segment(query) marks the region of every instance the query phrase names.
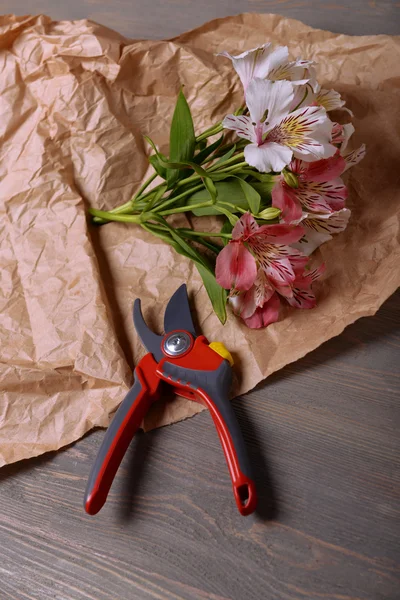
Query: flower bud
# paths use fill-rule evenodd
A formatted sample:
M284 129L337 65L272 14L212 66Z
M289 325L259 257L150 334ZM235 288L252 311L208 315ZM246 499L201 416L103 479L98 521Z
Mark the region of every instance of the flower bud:
M294 188L298 188L299 186L299 181L297 176L292 172L285 169L282 172L285 182L288 186Z
M277 208L273 207L268 207L257 214L256 218L264 220L273 220L280 217L281 211L281 210Z

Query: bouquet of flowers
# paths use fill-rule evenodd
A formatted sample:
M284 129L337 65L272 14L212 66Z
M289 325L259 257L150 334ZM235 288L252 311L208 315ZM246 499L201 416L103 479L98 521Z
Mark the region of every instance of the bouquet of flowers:
M328 112L341 109L352 115L337 91L324 89L317 83L315 62L299 59L289 62L288 47L274 47L268 43L234 57L225 52L220 55L230 59L243 84L245 104L205 131L196 135L190 109L182 90L179 94L171 124L169 156L162 154L151 139L146 138L153 152L148 158L153 172L129 202L108 212L95 209L90 210L94 222L100 224L110 221L133 223L157 236L195 263L219 320L225 323L227 301L250 328L266 326L278 320L281 302L296 308L313 308L317 302L311 287L324 271L326 265L312 266L310 257L319 246L346 228L351 212L345 205L347 190L340 176L364 157L365 145L349 153L346 146L355 129L351 123L341 124L331 121ZM218 216L218 230L202 231L188 227L176 227L170 217L180 213L197 216Z

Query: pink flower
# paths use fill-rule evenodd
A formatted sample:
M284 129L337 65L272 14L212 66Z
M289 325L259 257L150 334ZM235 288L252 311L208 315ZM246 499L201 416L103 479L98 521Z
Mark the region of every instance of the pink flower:
M346 160L337 152L333 157L309 163L297 159L293 160L289 166L289 172L279 177L272 191L272 205L282 211L281 218L284 223L292 222L301 219L303 209L306 212L329 213L340 210L344 207L347 196L347 189L340 176L346 168Z
M222 249L217 258L216 269L216 277L219 284L226 289L234 289L240 291L248 291L256 280L258 269L257 261L266 274L267 278L274 286L284 290L290 295L290 283L295 277L290 261L291 256L299 256L299 252L289 247L288 244L295 243L303 236L304 230L302 226L292 226L277 224L259 226L251 214L246 212L236 224L232 232L232 239L226 247Z
M314 308L316 304L316 299L311 287L314 281L316 281L325 271L325 264L311 271L305 271L296 273L296 278L293 284L293 294L291 298L287 298L287 302L292 306L296 308L309 309Z
M251 214L247 213L242 216L233 229L232 239L217 257L216 270L216 277L219 284L226 289L232 289L230 300L236 314L240 315L249 327L254 328L266 326L278 319L280 300L279 296L285 298L291 305L309 309L316 302L311 290L313 277L303 271L309 259L297 250L287 245L299 242L304 233L303 227L280 224L259 226Z

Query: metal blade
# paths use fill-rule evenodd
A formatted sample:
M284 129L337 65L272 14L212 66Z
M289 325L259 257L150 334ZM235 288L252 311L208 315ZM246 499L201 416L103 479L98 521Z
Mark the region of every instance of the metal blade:
M165 311L164 322L164 328L165 334L175 330L185 330L192 334L195 338L197 336L191 315L189 301L187 291L186 284L182 284L173 295L169 301Z
M150 330L144 320L141 309L141 303L140 299L136 299L134 303L133 312L133 317L134 325L142 343L145 347L153 356L158 363L164 356L161 349L161 343L164 337L156 334Z

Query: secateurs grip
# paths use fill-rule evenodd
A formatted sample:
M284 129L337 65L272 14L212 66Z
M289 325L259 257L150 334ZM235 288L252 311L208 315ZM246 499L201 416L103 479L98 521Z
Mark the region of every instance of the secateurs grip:
M119 407L106 433L89 476L84 498L84 506L87 513L94 515L101 509L105 502L113 480L124 455L132 439L139 427L151 404L156 400L160 379L150 375L156 364L151 355L147 354L140 362L134 372L134 384Z
M221 341L209 343L203 335L197 335L191 315L186 285L182 285L177 289L166 306L164 317L164 335L155 334L147 325L142 314L140 300L136 299L133 309L133 318L136 331L148 352L141 360L134 371L135 382L119 408L107 432L89 477L85 495L85 510L90 514L96 514L104 504L114 477L128 446L152 403L158 399L161 386L168 384L174 392L188 399L205 405L209 410L217 430L229 470L237 506L241 515L247 515L255 510L257 500L255 487L242 435L229 399L229 392L231 384L233 359Z
M195 400L199 401L209 409L218 433L231 478L235 499L239 512L243 515L248 515L254 511L257 501L255 484L252 477L252 470L241 431L232 406L229 399L232 377L232 370L227 360L222 360L220 366L213 371L184 368L167 361L162 364L162 374L165 380L175 381L176 390L189 387L186 383L180 384L179 382L190 382L190 387L193 391Z

